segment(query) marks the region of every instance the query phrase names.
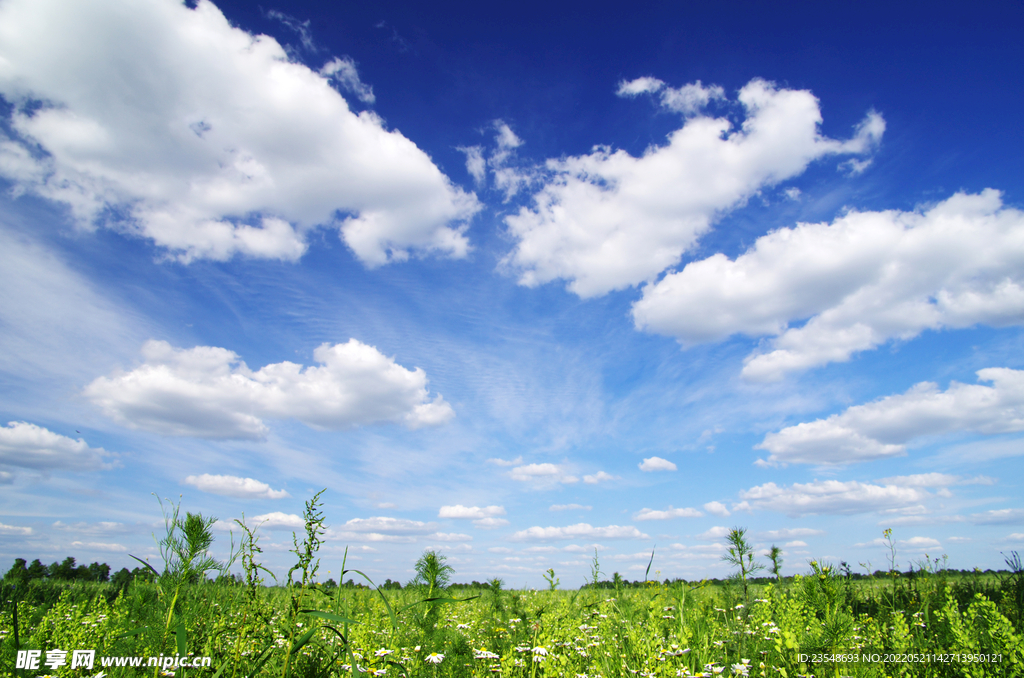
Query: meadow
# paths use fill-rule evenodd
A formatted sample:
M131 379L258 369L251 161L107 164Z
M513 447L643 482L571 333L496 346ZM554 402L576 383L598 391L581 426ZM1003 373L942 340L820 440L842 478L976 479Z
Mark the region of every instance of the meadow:
M803 575L756 577L767 568L756 560L740 528L731 533L729 560L737 569L730 581L602 581L599 558L595 555L589 584L575 591L560 590L553 570L547 572L548 590L505 590L500 579L469 585L450 585L454 573L442 554L428 551L416 562L417 579L403 587L389 581L378 587L359 571L340 567L342 585L319 583L319 550L324 527L317 495L306 505L306 533L294 536L295 563L284 582L277 582L260 563L259 529L239 524L244 536L236 558L243 574L228 576L227 565L209 558L212 520L195 514L180 515L175 505L167 516L167 534L161 541L165 570L137 567L134 577L105 582L4 578L0 624L0 673L12 676L154 676L233 678L244 676L318 677L363 675L429 678L496 676L592 678L684 678L688 676L971 676L1024 676L1024 569L1016 552L1007 556L1008 570L988 573L947 571L940 560L921 561L916 568L858 576L845 566L814 562ZM56 650L68 651L67 660L33 670L16 668L17 650L40 650L42 663ZM71 650L95 649L94 667L71 667ZM141 666L101 666L101 657L143 657ZM173 657L210 657L209 666L194 668L174 665ZM160 657L156 666L147 666L148 657Z

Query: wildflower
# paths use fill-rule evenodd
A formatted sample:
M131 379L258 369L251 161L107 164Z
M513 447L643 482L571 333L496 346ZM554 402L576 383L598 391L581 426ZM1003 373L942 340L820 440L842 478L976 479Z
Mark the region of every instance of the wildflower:
M378 650L374 653L376 657L383 657L393 653L393 650L383 648Z
M543 646L533 647L532 652L535 654L544 656L548 654L547 650L543 647L541 647Z
M745 606L742 604L737 604L735 607L735 609L744 609Z
M459 629L469 629L471 625L467 624L458 624L456 628Z
M444 655L435 652L426 657L424 661L434 664L440 664L444 659Z
M479 659L500 659L499 655L489 651L485 648L478 649L474 649L474 658Z

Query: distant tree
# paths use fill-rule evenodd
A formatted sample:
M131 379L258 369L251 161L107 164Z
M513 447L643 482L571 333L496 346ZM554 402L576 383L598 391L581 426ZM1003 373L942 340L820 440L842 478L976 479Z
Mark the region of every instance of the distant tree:
M89 581L104 582L109 581L110 568L109 564L94 562L86 568L82 567L78 568L80 571L84 569L87 576L86 577Z
M63 562L51 564L49 568L49 575L51 579L62 580L72 580L76 578L76 573L75 558L68 556Z
M28 580L28 572L25 559L21 558L16 558L14 564L4 576L4 581L15 583L20 583Z
M47 567L41 563L40 559L34 559L27 569L28 579L42 579L49 576L49 572Z
M120 590L124 590L131 582L133 578L132 572L125 568L123 568L113 575L110 580L115 587Z

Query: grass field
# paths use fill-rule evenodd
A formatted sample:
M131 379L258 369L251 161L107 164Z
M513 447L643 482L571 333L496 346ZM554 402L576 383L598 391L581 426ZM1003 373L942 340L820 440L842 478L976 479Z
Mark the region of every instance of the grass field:
M433 678L464 676L668 677L703 676L1024 676L1024 643L1021 632L1024 574L1014 553L1006 573L952 573L936 565L909 572L858 578L831 565L814 563L804 576L755 580L745 565L731 582L600 582L575 591L555 590L535 591L503 590L500 579L475 587L446 585L453 573L441 554L428 552L416 564L418 583L401 588L375 588L354 569L341 574L364 585L329 586L315 582L323 521L316 499L307 504L306 534L295 537L296 564L284 585L267 587L259 560L258 534L248 529L239 556L244 575L213 581L204 576L221 565L209 559L210 521L196 515L170 515L164 541L165 571L118 584L37 580L3 584L0 624L0 669L5 675L106 676L288 676L376 675ZM16 669L17 649L42 651L39 669ZM210 657L208 668L185 668L172 665L174 655ZM96 650L95 666L71 668L71 650ZM143 657L142 666L101 666L101 657ZM67 664L44 666L48 651L67 650ZM162 657L160 666L147 667L148 657Z

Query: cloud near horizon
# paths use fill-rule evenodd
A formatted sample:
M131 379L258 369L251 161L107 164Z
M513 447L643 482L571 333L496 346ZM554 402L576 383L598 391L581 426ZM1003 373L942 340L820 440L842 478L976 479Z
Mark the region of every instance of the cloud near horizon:
M323 344L313 352L319 366L307 367L284 361L252 371L229 349L205 346L179 350L162 341L148 341L141 350L146 363L129 372L97 379L87 386L83 393L113 419L126 426L168 435L226 439L263 439L269 431L263 418L283 419L294 418L313 428L335 430L383 422L401 423L411 429L446 423L455 413L439 394L430 400L427 388L427 378L422 369L408 370L374 348L353 339L344 344Z

